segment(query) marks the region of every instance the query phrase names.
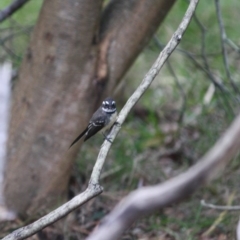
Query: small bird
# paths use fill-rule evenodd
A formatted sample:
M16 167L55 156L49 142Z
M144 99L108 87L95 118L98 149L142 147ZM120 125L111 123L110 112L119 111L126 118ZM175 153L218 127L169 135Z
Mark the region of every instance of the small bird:
M106 135L111 128L115 122L117 117L116 103L111 97L107 97L102 103L102 104L96 111L91 118L87 127L72 143L69 148L75 144L79 139L85 135L84 141L85 141L100 131L105 136L103 137L109 141L110 141L106 136Z

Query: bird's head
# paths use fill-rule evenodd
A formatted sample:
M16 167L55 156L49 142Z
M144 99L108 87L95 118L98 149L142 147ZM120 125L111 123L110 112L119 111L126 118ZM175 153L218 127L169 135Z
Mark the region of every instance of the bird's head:
M107 113L114 113L116 110L116 102L110 97L106 98L102 103L102 110Z

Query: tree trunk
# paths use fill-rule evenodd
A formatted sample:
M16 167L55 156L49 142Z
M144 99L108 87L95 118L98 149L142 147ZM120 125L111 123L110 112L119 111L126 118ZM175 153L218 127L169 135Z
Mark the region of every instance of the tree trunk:
M7 163L5 171L5 200L9 208L21 215L31 215L59 204L64 199L71 170L72 163L76 156L78 148L67 149L74 138L86 125L90 116L103 97L111 92L144 47L166 15L175 1L155 0L119 0L111 1L103 13L101 18L102 0L48 0L44 3L24 60L22 64L18 81L14 87L8 147Z

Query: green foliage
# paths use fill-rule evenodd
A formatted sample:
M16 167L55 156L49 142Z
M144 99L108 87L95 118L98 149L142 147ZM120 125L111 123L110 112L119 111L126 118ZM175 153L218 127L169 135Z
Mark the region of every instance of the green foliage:
M20 10L15 12L11 17L9 20L7 20L0 25L2 26L6 26L4 27L11 26L11 22L17 22L19 26L30 25L34 25L38 17L38 16L43 0L33 0L35 1L30 1L23 6ZM12 0L1 0L0 3L0 9L3 9L13 2Z
M19 67L26 49L28 45L30 38L30 34L37 20L43 0L36 0L34 1L30 1L23 6L20 10L15 12L13 15L3 22L1 23L0 28L0 62L8 59L12 61L15 67ZM0 0L0 9L4 9L13 1L7 0Z

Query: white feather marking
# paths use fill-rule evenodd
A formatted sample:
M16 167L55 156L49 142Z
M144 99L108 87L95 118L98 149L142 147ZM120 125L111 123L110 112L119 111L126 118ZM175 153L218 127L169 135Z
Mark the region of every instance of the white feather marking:
M99 131L103 133L104 133L108 131L112 126L116 120L117 116L117 111L115 111L112 115L110 119L109 125L108 123L107 126L106 126Z
M116 110L116 108L112 109L110 109L102 107L102 110L105 112L110 113L114 113Z

